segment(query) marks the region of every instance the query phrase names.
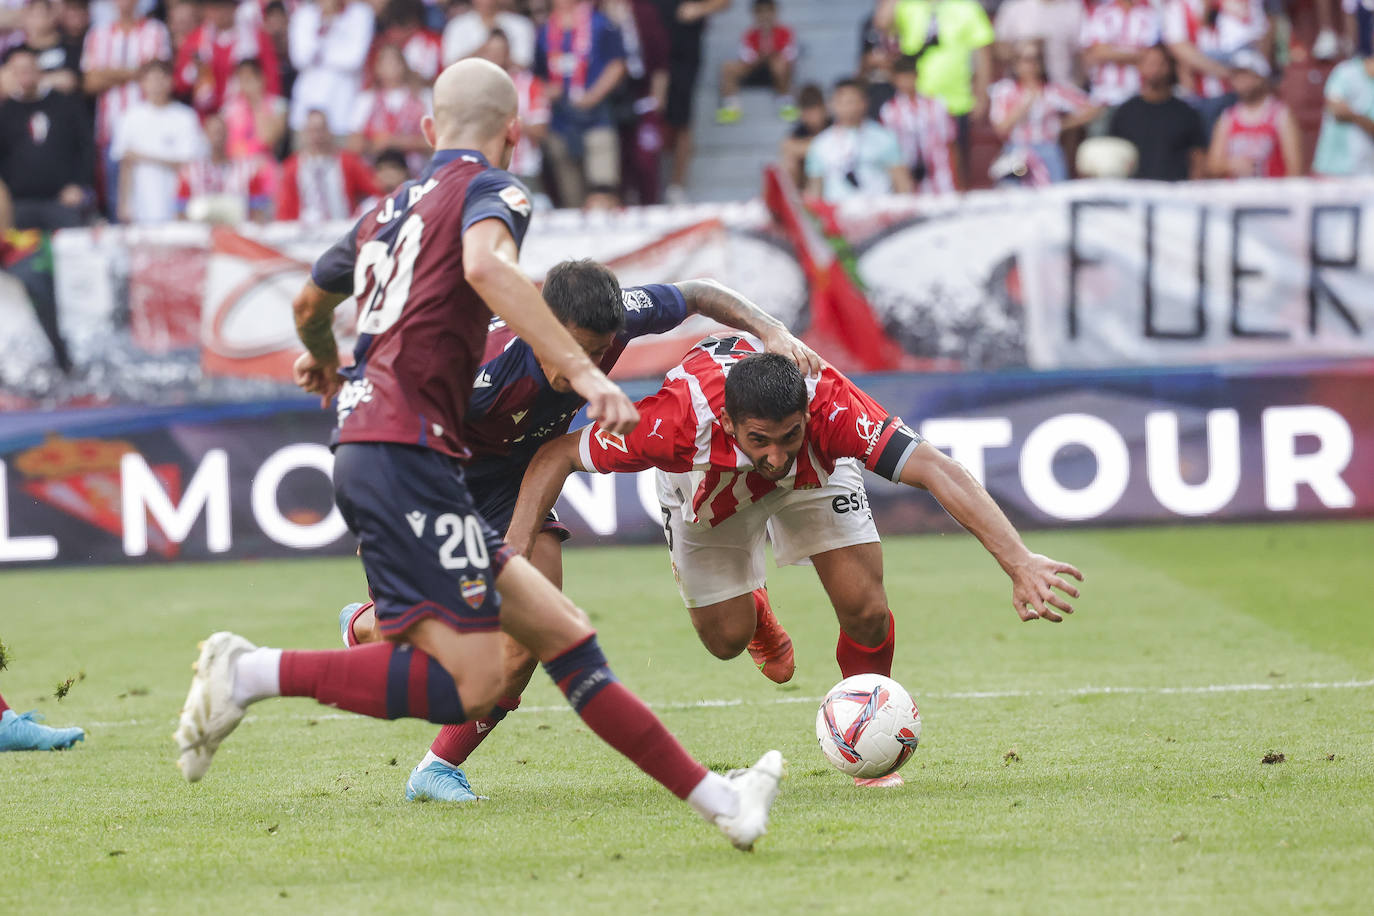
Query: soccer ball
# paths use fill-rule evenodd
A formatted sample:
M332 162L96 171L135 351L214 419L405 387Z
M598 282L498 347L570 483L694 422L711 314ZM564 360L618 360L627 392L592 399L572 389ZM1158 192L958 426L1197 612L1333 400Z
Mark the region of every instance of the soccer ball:
M835 686L822 701L816 717L817 738L822 751L831 764L847 775L862 778L881 777L897 771L908 759L917 747L921 733L921 719L916 705L908 692L894 680L878 674L860 674L845 679Z

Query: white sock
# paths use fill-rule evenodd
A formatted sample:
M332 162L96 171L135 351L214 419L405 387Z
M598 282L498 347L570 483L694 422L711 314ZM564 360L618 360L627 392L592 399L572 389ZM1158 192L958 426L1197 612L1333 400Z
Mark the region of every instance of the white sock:
M422 769L433 762L438 762L448 767L456 769L457 765L450 762L438 756L430 749L421 761L417 765L416 769Z
M705 819L712 822L719 816L733 816L738 813L739 803L737 791L731 783L718 773L708 771L706 775L687 797L686 802Z
M231 697L236 705L244 707L261 699L280 696L280 666L282 649L258 648L242 654L235 660L233 668L234 680Z

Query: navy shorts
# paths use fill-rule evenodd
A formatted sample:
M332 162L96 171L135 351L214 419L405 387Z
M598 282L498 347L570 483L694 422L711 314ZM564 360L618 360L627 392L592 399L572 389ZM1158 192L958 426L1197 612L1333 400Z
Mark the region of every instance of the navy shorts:
M432 449L388 443L345 443L336 447L334 469L335 498L346 524L360 541L361 557L375 607L376 620L383 634L393 638L428 616L439 619L460 632L489 632L499 629L500 599L494 582L513 552L480 514L467 488L459 462Z
M469 475L466 480L479 514L494 528L501 532L508 530L517 500L523 473L523 466L520 475L512 477L508 475ZM540 530L554 533L562 543L571 538L571 532L559 519L556 511L550 511Z

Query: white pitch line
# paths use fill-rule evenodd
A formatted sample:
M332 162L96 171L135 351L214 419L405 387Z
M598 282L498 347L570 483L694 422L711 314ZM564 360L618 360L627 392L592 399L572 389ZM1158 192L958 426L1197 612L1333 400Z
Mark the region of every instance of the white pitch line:
M1092 686L1036 691L1025 690L930 692L919 693L916 699L971 700L1041 697L1050 698L1064 698L1105 695L1209 695L1235 693L1306 690L1337 690L1374 688L1374 679L1360 680L1352 679L1347 681L1292 683L1276 683L1268 682L1165 687L1131 686ZM728 707L818 704L822 697L798 696L794 697L775 697L761 700L729 699L706 699L689 702L649 703L651 709L674 711ZM289 718L304 721L356 720L364 717L353 713L323 713L315 715L297 715ZM113 728L155 724L150 720L135 720L87 723L90 728ZM522 706L519 711L529 713L566 713L572 710L566 705ZM249 716L243 721L254 721L257 717Z

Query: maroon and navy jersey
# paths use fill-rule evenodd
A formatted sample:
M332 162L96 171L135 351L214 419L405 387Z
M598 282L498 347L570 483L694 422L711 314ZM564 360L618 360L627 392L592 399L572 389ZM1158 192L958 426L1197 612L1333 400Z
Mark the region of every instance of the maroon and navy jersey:
M356 295L359 335L353 365L342 370L346 381L336 400L338 420L335 442L389 442L423 446L460 459L469 455L462 433L476 371L482 360L491 311L462 274L462 233L485 218L503 221L519 247L527 228L532 205L525 187L509 173L491 167L479 151L445 150L436 153L421 179L406 184L365 214L348 234L320 257L312 269L313 282L328 292Z
M830 365L819 376L806 379L809 401L804 443L788 476L774 483L753 471L753 463L721 425L726 375L737 361L764 349L758 339L748 335L719 335L706 338L690 351L679 366L669 372L660 391L637 404L642 419L628 436L611 435L595 423L583 429L579 448L583 468L601 473L634 472L650 468L691 476L691 494L684 493L684 516L689 523L715 526L776 489L814 489L825 484L840 459L855 459L880 476L896 481L922 438Z
M471 453L466 475L476 491L478 480L513 483L517 488L533 455L543 443L567 432L573 419L586 402L577 392L561 393L552 389L529 344L516 336L499 318L490 325L483 362L475 377L473 394L463 435ZM617 336L599 365L608 375L630 340L641 336L666 332L679 326L687 316L687 305L680 290L674 285L649 285L621 290L626 318L624 330Z

